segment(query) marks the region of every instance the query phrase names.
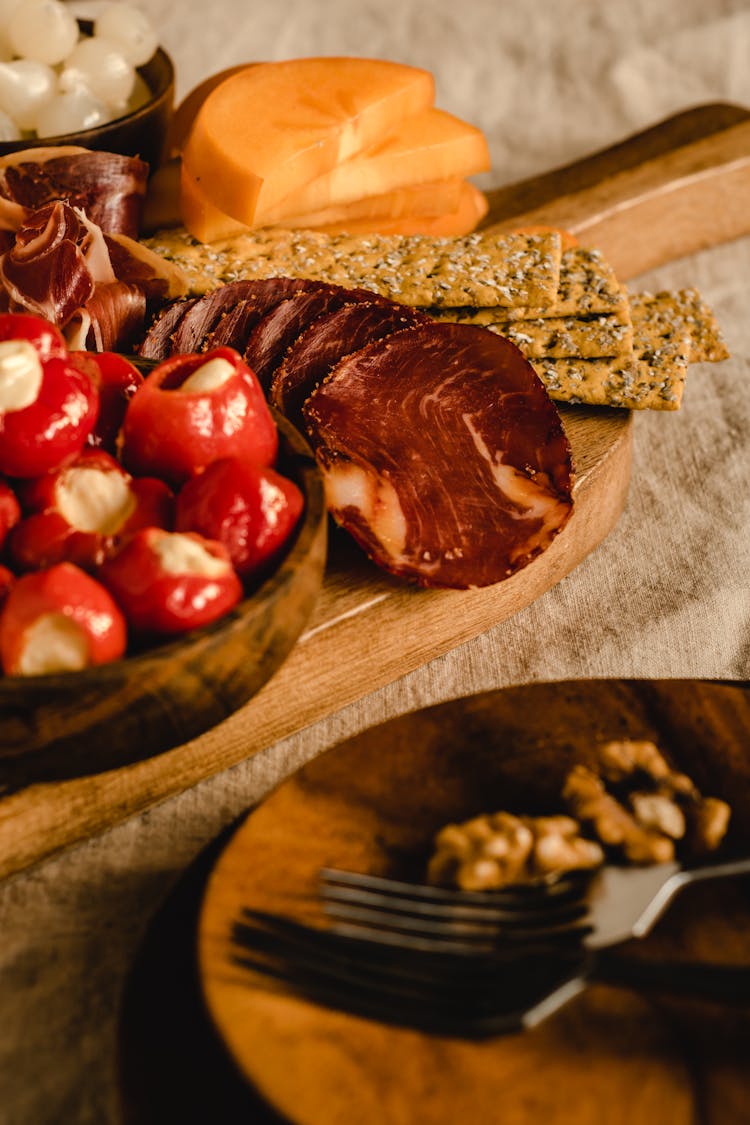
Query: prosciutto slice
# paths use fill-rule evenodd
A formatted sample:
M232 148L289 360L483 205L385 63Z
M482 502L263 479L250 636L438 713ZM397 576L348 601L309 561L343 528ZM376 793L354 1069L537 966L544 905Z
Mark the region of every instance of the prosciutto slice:
M97 279L109 284L115 280L105 249L103 257L100 245L95 244L96 237L79 213L61 203L55 203L32 213L24 227L17 233L14 246L0 259L0 278L9 296L11 305L45 317L61 328L67 324L76 310L92 296Z
M340 361L305 404L302 412L325 479L329 509L376 563L390 572L426 586L465 588L489 586L514 574L547 548L569 519L572 509L572 464L570 448L557 411L531 365L511 342L480 327L455 324L432 324L401 332L370 344Z
M166 296L175 296L187 288L183 276L176 267L124 235L107 235L82 212L59 200L30 213L24 226L16 232L13 246L0 257L0 278L7 308L13 311L29 311L45 317L62 329L70 332L78 342L85 329L85 337L101 350L101 341L111 341L106 350L131 344L143 336L147 305Z
M136 238L140 230L149 169L145 162L137 158L67 146L62 148L41 147L10 155L0 160L0 227L14 230L22 227L30 213L54 201L62 200L84 212L90 220L108 234L119 233Z
M293 425L304 431L302 408L304 402L330 371L344 356L388 335L420 325L433 323L429 317L415 309L392 304L363 301L347 305L318 319L291 345L271 381L269 397L272 404L286 416Z
M115 351L126 353L132 351L142 337L147 305L145 292L140 286L119 282L96 286L92 295L74 314L67 326L65 333L68 345L72 350Z

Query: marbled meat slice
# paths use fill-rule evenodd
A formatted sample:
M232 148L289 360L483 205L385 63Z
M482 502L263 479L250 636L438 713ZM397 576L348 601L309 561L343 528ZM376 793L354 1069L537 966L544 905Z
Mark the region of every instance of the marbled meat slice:
M307 280L279 277L266 279L242 280L223 285L201 296L180 321L172 337L170 354L182 354L208 350L214 346L213 333L221 323L225 315L240 302L245 302L249 328L281 301L298 292L312 289L324 284ZM235 345L239 351L243 350L241 341Z
M308 292L294 294L278 304L260 320L250 335L244 353L245 360L254 371L264 389L268 390L274 373L292 344L317 319L346 305L364 302L381 301L389 306L393 303L363 289L351 289L341 286L318 283L317 288Z
M302 408L304 402L340 359L370 343L398 331L409 329L420 324L432 324L430 317L413 308L370 301L364 301L356 304L349 304L316 320L292 344L272 378L269 395L271 403L285 415L293 425L304 431Z
M145 358L160 361L168 357L172 354L172 342L173 336L183 316L197 303L198 298L176 300L164 306L150 325L148 332L138 348L138 354Z
M464 588L487 586L509 577L546 549L568 520L572 509L572 464L570 448L557 411L534 370L513 343L484 329L466 325L433 324L385 337L343 359L307 401L302 412L325 479L329 509L378 565L390 572L428 586Z

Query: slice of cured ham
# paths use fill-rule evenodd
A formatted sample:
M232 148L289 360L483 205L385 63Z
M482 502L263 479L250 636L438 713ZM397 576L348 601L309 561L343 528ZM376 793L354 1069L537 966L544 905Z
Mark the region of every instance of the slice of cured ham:
M55 203L33 212L24 227L17 232L14 246L0 259L0 279L9 295L11 305L44 317L60 327L64 327L77 309L93 295L96 282L111 283L116 281L97 227L92 231L80 214L62 203Z
M149 171L148 165L140 159L107 152L90 151L76 146L44 147L23 150L0 159L0 227L15 230L24 224L28 213L54 201L62 200L80 209L107 234L121 233L136 238L139 234Z
M328 504L335 519L349 531L375 562L390 572L426 586L465 588L487 586L509 577L546 549L568 520L572 509L572 466L570 449L557 411L530 364L510 341L473 325L433 324L388 336L344 358L308 400L302 412L325 479Z
M68 346L73 350L130 352L141 338L146 310L146 295L141 286L118 282L96 286L92 295L75 313L66 327L65 334Z
M304 431L302 408L304 402L330 371L343 357L374 341L396 332L432 322L428 316L415 309L392 304L364 301L347 305L318 319L303 332L291 346L273 376L269 395L271 403L285 415L293 425Z
M45 317L64 331L69 328L79 347L83 332L89 347L100 347L100 341L109 341L106 351L131 345L143 335L146 313L149 303L184 292L186 286L181 270L125 235L106 235L84 212L58 200L30 213L15 235L13 246L0 257L0 283L5 296L3 304L13 311L28 311Z

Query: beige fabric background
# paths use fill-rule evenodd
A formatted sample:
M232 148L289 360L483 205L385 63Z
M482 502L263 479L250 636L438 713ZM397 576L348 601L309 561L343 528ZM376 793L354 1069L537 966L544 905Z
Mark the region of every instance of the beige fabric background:
M730 362L692 369L682 410L673 415L637 416L635 466L629 503L621 522L602 547L561 584L509 622L266 752L51 862L0 886L0 1122L4 1125L116 1122L115 1038L120 990L148 922L188 863L221 828L296 766L347 735L393 714L477 690L534 680L595 676L694 676L747 678L750 665L750 314L750 239L672 265L638 281L644 287L697 285L714 306L733 354ZM178 66L178 96L210 73L240 61L320 54L380 55L429 67L436 73L439 105L482 126L490 140L494 170L483 182L499 185L583 155L677 110L705 101L730 100L750 106L750 4L736 0L534 0L357 0L212 0L150 0L147 6Z

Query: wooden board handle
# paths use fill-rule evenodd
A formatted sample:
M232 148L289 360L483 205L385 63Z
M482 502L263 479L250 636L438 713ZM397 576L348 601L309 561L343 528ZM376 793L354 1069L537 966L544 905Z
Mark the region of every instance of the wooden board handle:
M602 151L554 171L489 192L490 211L482 227L500 231L539 224L562 228L575 235L582 245L599 248L623 280L691 253L750 233L750 112L740 107L719 103L687 110Z

